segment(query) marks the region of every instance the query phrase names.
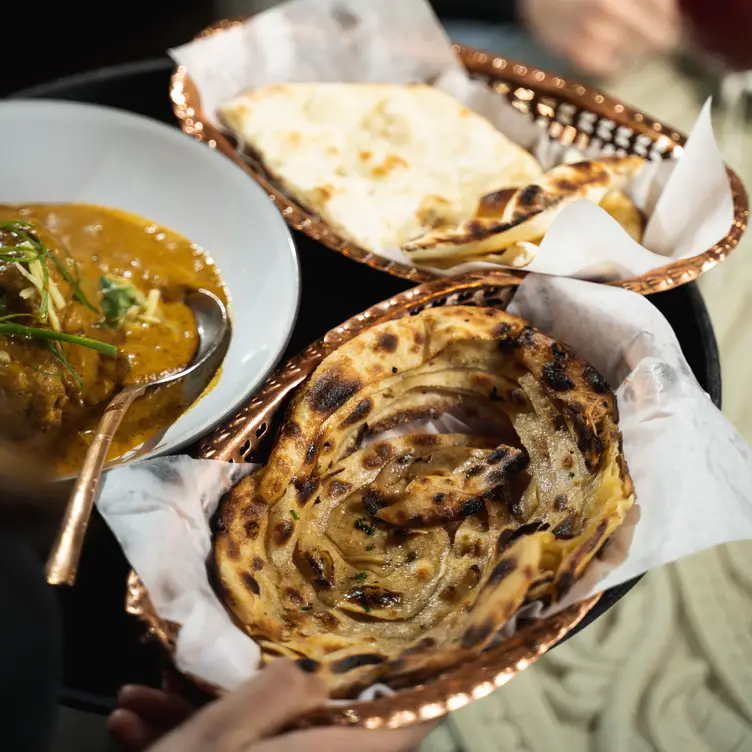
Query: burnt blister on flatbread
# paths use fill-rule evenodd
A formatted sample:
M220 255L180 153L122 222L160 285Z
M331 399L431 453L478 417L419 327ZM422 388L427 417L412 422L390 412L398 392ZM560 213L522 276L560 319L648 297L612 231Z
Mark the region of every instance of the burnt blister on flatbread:
M266 465L240 482L223 501L214 539L216 565L222 597L236 619L259 644L265 661L286 656L326 681L333 697L352 697L376 681L398 689L423 680L496 646L508 621L523 604L536 600L549 604L564 596L625 516L634 496L622 450L615 398L606 381L568 346L550 339L520 319L496 309L458 306L434 308L372 327L332 352L298 391ZM417 427L415 421L435 420L446 414L482 423L483 432L437 434Z
M414 262L447 269L464 262L483 261L514 267L526 267L535 257L537 247L558 215L568 206L577 200L587 200L603 206L636 240L640 241L643 229L639 212L623 191L627 182L643 168L645 161L639 156L620 156L558 165L540 176L536 182L511 190L506 187L481 197L475 215L455 224L445 223L406 243L402 247Z

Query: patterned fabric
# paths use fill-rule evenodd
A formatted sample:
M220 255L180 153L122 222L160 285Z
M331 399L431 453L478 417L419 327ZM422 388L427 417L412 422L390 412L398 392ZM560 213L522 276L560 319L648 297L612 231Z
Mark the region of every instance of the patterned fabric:
M621 604L570 641L559 647L496 693L455 713L424 745L421 752L548 752L557 748L569 752L739 752L752 749L752 603L752 543L738 543L715 549L648 574Z

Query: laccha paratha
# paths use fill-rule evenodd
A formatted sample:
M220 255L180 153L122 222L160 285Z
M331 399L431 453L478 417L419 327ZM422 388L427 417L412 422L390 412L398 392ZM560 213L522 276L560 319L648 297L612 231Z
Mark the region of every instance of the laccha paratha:
M622 453L615 396L600 375L566 346L529 327L526 322L495 308L437 307L370 328L326 357L295 397L266 466L240 483L223 502L215 542L215 561L222 596L238 623L260 644L266 661L283 655L325 678L334 697L350 697L376 681L398 688L427 679L494 646L504 625L523 603L536 598L550 603L562 597L622 520L633 501L633 489ZM408 430L404 436L385 432L449 413L463 418L467 433L437 434Z

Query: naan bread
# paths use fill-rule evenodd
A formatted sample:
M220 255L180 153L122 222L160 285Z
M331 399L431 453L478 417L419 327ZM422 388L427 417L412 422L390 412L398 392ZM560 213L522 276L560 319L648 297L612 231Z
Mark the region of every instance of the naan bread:
M249 91L220 108L221 117L257 154L270 174L274 176L287 192L325 220L331 226L367 250L399 246L437 226L461 221L473 215L480 197L496 187L526 185L539 177L542 169L533 156L500 133L488 121L467 109L451 96L431 86L421 85L294 83L268 86Z
M623 188L628 180L636 175L646 162L640 157L604 157L599 160L560 165L548 171L534 183L512 191L506 188L486 195L481 199L475 217L450 227L441 227L405 244L403 248L415 262L425 264L450 259L456 264L471 260L490 260L512 266L524 266L532 260L529 254L519 254L525 243L538 244L560 212L567 206L577 200L588 200L601 204L606 197ZM618 210L624 212L623 201ZM494 253L493 259L483 258Z
M600 375L563 344L554 341L501 310L458 306L436 308L370 328L326 357L295 397L266 466L241 482L223 502L214 547L220 592L237 620L261 646L266 661L283 655L325 678L335 697L351 697L376 681L398 688L426 679L495 645L508 619L529 599L556 600L564 595L624 517L633 501L633 488L622 453L615 397ZM395 437L393 430L450 412L478 428L470 433L439 435L414 430Z

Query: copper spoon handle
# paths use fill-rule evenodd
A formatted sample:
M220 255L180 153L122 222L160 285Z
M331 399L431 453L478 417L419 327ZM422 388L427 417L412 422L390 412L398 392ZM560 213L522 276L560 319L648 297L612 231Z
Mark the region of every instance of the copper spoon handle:
M75 482L58 535L47 559L46 570L47 582L51 585L74 585L83 544L90 516L96 500L102 473L110 446L125 414L135 399L145 391L144 386L131 386L124 389L114 397L106 409L101 419L95 436L86 454L81 472Z

